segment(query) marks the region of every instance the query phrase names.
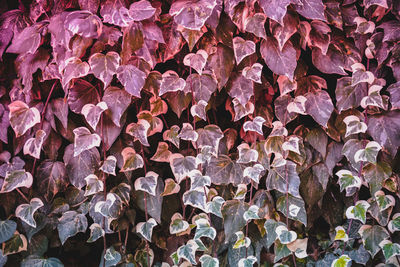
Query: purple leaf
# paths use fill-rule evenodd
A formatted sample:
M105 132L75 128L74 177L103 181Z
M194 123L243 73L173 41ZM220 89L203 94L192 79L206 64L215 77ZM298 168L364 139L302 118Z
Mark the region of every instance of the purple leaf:
M141 21L149 18L153 16L156 10L157 9L153 8L150 2L146 0L142 0L133 3L130 5L129 12L130 15L134 21Z
M281 24L283 24L283 18L286 14L287 10L287 6L291 3L291 0L260 0L259 2L266 15L270 18Z
M174 17L175 22L180 25L188 29L193 30L200 30L206 21L211 15L213 10L216 5L216 0L179 0L174 2L173 2L169 11L169 14Z
M305 96L307 100L305 104L306 109L306 113L312 116L316 122L323 126L323 127L327 127L328 120L329 120L334 108L332 101L329 95L326 91L320 90L321 91L307 93Z
M66 16L65 23L65 27L74 34L77 34L83 37L92 38L98 38L101 34L103 25L101 20L97 15L93 14L89 11L73 11Z
M74 112L80 114L82 109L84 105L91 103L92 104L97 104L99 101L99 96L98 92L95 87L88 82L84 80L80 79L76 79L74 83L69 90L68 99L68 104L70 109Z
M323 0L299 0L299 4L295 4L294 6L296 11L301 15L309 19L316 19L324 21L326 21L326 19L324 15L324 5L322 1Z
M117 72L117 76L121 83L125 88L125 90L133 96L141 98L140 97L140 92L142 89L145 83L146 77L147 76L144 72L137 68L133 65L123 65L118 68Z

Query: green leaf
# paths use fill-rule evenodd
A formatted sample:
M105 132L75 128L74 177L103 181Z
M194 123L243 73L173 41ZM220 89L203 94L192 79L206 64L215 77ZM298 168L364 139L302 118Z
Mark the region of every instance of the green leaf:
M188 261L192 264L195 265L197 264L195 254L198 247L197 243L193 240L189 240L186 244L179 247L177 251L178 258L180 259L184 259Z
M393 196L389 195L384 195L386 194L382 191L380 190L375 193L375 198L379 207L380 211L383 211L389 208L389 207L393 207L395 204L395 200Z
M392 233L397 232L395 231L400 231L400 213L395 213L397 214L394 214L391 221L389 222L388 227L389 231Z
M285 226L285 224L281 222L276 222L275 220L269 219L264 223L264 227L266 231L266 237L264 237L265 243L266 248L269 248L275 241L278 237L278 235L276 231L276 228L280 226Z
M362 172L364 178L368 183L370 187L371 194L374 195L377 191L381 189L383 185L383 182L390 177L392 173L392 169L388 163L384 162L379 162L376 164L368 163L363 167Z
M371 163L376 163L376 159L378 154L382 147L376 142L375 141L371 141L366 145L365 149L361 149L357 151L356 152L354 155L355 162L363 161L365 162L367 161Z
M239 260L238 267L253 267L254 263L258 262L257 261L257 258L254 256L248 256L247 258L243 258Z
M335 229L336 234L335 235L334 239L335 241L340 240L346 242L347 242L349 238L347 234L345 229L341 226L337 226Z
M207 202L207 213L211 213L221 218L223 218L223 216L221 212L222 205L226 202L225 201L222 197L218 196L215 197L211 200L213 201Z
M243 247L247 247L246 248L250 246L251 242L250 238L246 237L242 231L239 231L235 233L236 237L235 243L233 244L233 248L235 249L239 249Z
M200 218L195 221L196 225L196 233L195 231L194 239L199 239L202 237L207 237L213 240L215 239L217 233L215 229L214 228L210 226L210 224L208 220L204 218Z
M363 225L359 230L358 232L360 235L362 239L365 249L371 254L372 258L382 249L378 246L384 240L389 238L390 236L386 229L378 225L370 226L372 225Z
M7 170L6 174L0 193L5 193L10 192L17 188L22 187L30 188L32 184L33 180L33 179L32 175L24 170L15 170L8 172Z
M206 267L219 267L219 262L218 258L214 258L209 255L202 255L199 259L200 263L201 261L201 266Z
M341 170L335 173L339 177L338 182L340 186L340 191L342 192L345 188L347 193L348 191L349 193L350 189L356 188L359 189L361 186L361 180L358 176L352 175L354 174L350 171L346 170Z
M238 200L228 200L223 204L222 209L221 211L223 216L224 222L225 242L228 242L235 232L239 231L246 225L246 221L244 220L243 215L246 210L248 210L249 205L248 204Z
M288 201L289 213L287 212L286 207L286 196L282 195L284 196L279 197L276 204L278 211L282 212L284 215L289 217L290 219L298 221L307 226L307 216L305 208L305 204L303 200L301 198L297 198L290 195L288 197Z
M276 233L281 244L287 245L287 244L291 243L297 239L297 233L293 231L289 231L286 226L278 226L275 230Z
M367 201L363 200L359 200L361 201L357 201L354 206L350 206L346 211L346 217L349 219L353 219L360 220L364 225L366 222L366 215L367 211L370 206L370 205Z
M87 228L88 224L86 216L82 214L80 214L75 211L66 211L59 220L59 222L57 226L59 237L63 245L68 238L73 236L80 232L85 232Z
M381 247L386 260L387 261L392 257L398 255L400 255L400 245L396 243L392 243L392 242L388 240L384 240L378 245Z
M27 240L25 236L16 232L12 237L12 238L7 241L3 244L3 250L4 256L5 256L17 253L22 251L26 251L27 249Z
M151 218L146 222L142 222L137 224L136 227L136 231L143 237L150 242L151 242L152 233L153 229L157 224L157 222L152 218Z
M90 243L94 242L100 238L105 235L105 231L103 229L99 224L95 223L94 223L89 227L90 231L90 236L87 242Z
M351 266L351 258L347 255L342 255L337 259L336 259L332 262L331 267L346 267Z
M16 222L15 222L11 220L3 220L5 221L0 221L0 243L3 243L11 238L16 230L17 226Z
M175 213L171 218L171 222L169 228L170 234L178 234L186 231L189 227L189 223L183 219L182 215L179 213Z
M282 259L288 256L292 253L285 244L281 244L279 240L276 240L275 242L274 251L275 253L274 262L277 262Z
M31 199L29 204L22 204L18 206L15 212L16 217L20 218L23 221L29 225L35 228L36 228L36 222L33 216L36 211L37 210L44 205L41 199L37 198L32 198L34 199Z

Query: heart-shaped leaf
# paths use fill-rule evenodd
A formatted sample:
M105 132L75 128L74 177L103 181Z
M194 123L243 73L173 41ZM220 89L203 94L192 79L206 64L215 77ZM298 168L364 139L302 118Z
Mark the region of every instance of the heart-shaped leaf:
M94 223L89 226L90 231L90 236L87 241L89 243L95 242L97 240L105 235L105 231L103 229L99 224L95 223Z
M253 267L254 263L258 262L257 261L257 258L254 256L249 256L245 258L241 258L238 263L238 267Z
M116 168L117 160L115 156L109 155L104 161L101 167L100 168L101 172L102 170L103 172L111 175L116 176L115 170Z
M248 210L243 214L243 217L246 222L248 222L255 219L260 219L259 214L258 216L259 208L257 205L251 205Z
M201 75L194 73L189 76L186 80L186 85L184 89L185 93L192 93L195 101L198 102L202 100L206 102L210 100L211 95L216 91L217 87L217 82L212 75L206 74Z
M111 51L105 55L100 53L96 53L91 56L88 61L90 66L91 71L95 77L101 80L104 84L104 88L108 87L112 80L114 74L116 74L118 68L120 63L120 57L118 53Z
M246 78L260 84L262 83L261 79L261 75L263 66L259 63L255 63L250 67L245 67L242 72L242 75Z
M305 104L307 100L307 98L303 96L300 95L300 96L295 97L295 99L287 105L287 111L290 113L296 113L304 115L306 115L306 108Z
M258 184L259 182L260 177L261 173L265 170L263 166L262 165L258 163L251 167L246 167L243 172L243 176L251 178L252 180Z
M117 72L117 76L122 85L124 86L126 91L133 96L140 98L140 93L142 89L145 84L146 77L147 77L146 73L145 73L136 67L132 65L122 65L118 67Z
M4 247L3 250L4 256L5 256L18 253L22 251L26 251L27 249L28 243L26 237L23 235L18 233L18 231L16 231L16 232L11 239L4 243Z
M65 20L65 27L74 34L77 34L83 37L92 38L98 38L102 32L103 25L100 18L97 15L93 14L89 11L81 10L73 11L68 14Z
M233 45L234 53L237 65L246 57L254 53L255 53L256 47L254 42L249 40L244 40L244 39L240 37L237 37L233 38Z
M257 13L252 16L247 17L244 24L245 26L245 31L253 33L255 36L266 39L266 32L264 27L267 17L264 13Z
M370 206L370 205L367 201L363 200L359 200L361 201L357 201L354 206L350 206L346 211L346 217L349 219L355 219L361 221L364 225L366 221L366 215L367 211Z
M199 189L191 190L186 191L183 195L183 201L185 205L189 205L195 208L197 208L203 210L205 213L207 210L206 205L206 201L207 197L205 193L203 188Z
M354 155L354 159L356 163L362 161L367 161L375 164L379 152L382 148L378 143L374 141L370 141L366 146L364 149L361 149L357 151L356 152Z
M175 194L179 192L180 191L180 187L173 179L169 178L165 180L165 185L163 193L162 192L161 196L165 196Z
M36 222L33 216L36 211L40 208L44 206L44 205L41 199L37 198L32 198L34 199L31 199L29 204L22 204L17 207L15 213L16 217L20 218L22 221L26 223L32 227L36 228Z
M208 187L211 185L211 181L210 177L206 175L204 177L202 174L199 170L195 169L195 170L190 171L188 175L191 181L191 185L190 189L193 190L200 189L200 190L205 188L203 187Z
M283 25L283 18L285 15L287 11L287 6L292 2L289 0L276 1L274 0L260 0L260 5L262 8L267 17L270 18Z
M148 131L151 125L150 124L147 120L143 119L139 119L137 123L132 123L128 125L126 129L126 133L127 133L135 138L135 140L139 140L142 145L146 146L150 146L147 139L148 133Z
M336 259L331 263L331 267L347 267L351 266L351 263L352 259L347 255L341 255L340 257Z
M122 150L121 154L123 158L123 166L121 170L121 172L125 172L134 170L140 168L142 168L144 164L143 158L138 154L136 152L132 147L127 147Z
M375 193L374 195L378 205L381 212L395 205L395 200L393 196L389 195L384 195L386 194L382 191L380 190L376 192Z
M395 256L400 255L400 245L396 243L392 243L391 241L387 240L383 240L379 245L382 249L386 261L389 261L390 258Z
M150 159L154 161L161 162L167 162L167 164L170 160L170 156L173 154L171 153L173 152L169 151L169 147L167 143L163 142L159 142L158 145L157 150L153 156Z
M104 186L103 181L99 180L99 179L96 175L92 174L91 174L86 177L85 178L86 183L85 196L89 196L95 194L104 190Z
M117 87L111 86L105 89L102 100L107 104L108 110L110 112L112 121L116 126L120 127L120 120L126 109L127 109L131 102L131 98L130 94L125 91Z
M296 232L292 231L289 231L286 226L279 226L275 229L278 239L279 239L281 243L286 245L296 240L297 239L297 235Z
M190 171L191 171L197 168L196 158L192 156L186 156L186 157L178 153L177 153L170 155L170 163L171 169L173 173L178 184L185 178L189 175Z
M171 70L170 70L162 74L162 82L161 80L159 95L161 96L164 94L168 92L172 92L181 91L185 88L186 84L185 80L179 77L177 73Z
M81 59L75 57L71 57L65 61L65 67L63 68L62 75L62 85L64 89L64 91L67 87L67 86L72 79L86 76L89 73L90 67L88 63L84 62L83 63Z
M179 148L180 140L178 136L179 135L180 127L176 125L174 125L168 130L164 131L163 136L163 140L168 141L175 145L178 149Z
M152 17L154 14L156 10L151 4L149 1L145 0L140 0L140 1L132 3L129 8L129 13L130 15L134 21L141 21Z
M257 116L252 120L254 121L246 121L243 125L243 129L245 132L250 131L256 132L261 135L263 135L262 127L265 121L266 121L263 117L259 116Z
M250 101L248 102L244 105L241 104L239 99L238 98L234 98L232 101L232 102L234 106L234 120L235 122L246 116L250 114L253 114L255 109L254 104Z
M180 139L189 141L196 142L199 136L197 132L193 130L193 126L189 123L183 123L182 128L178 136Z
M367 125L363 122L360 122L360 118L356 116L352 115L345 117L343 121L346 125L346 133L345 137L346 137L353 134L361 133L365 133L367 129Z
M258 154L257 150L253 149L251 149L247 143L243 143L237 147L239 154L239 156L236 162L239 163L243 163L256 162L258 159Z
M75 211L68 211L64 213L63 213L62 217L59 220L59 222L57 226L59 237L61 241L62 244L64 244L66 240L70 237L75 235L80 232L85 232L87 228L88 224L86 216Z
M178 234L186 231L189 227L189 223L183 219L182 215L179 213L175 213L171 218L171 222L169 228L170 234Z
M10 124L14 131L17 137L24 135L28 130L41 121L41 117L39 111L34 107L30 109L28 105L21 101L17 100L9 104L8 107L10 111L9 114L9 118Z
M233 243L233 248L235 249L239 249L243 247L249 248L248 247L250 246L251 242L250 238L246 237L242 231L239 231L235 233L236 237L236 240L234 244Z
M185 56L183 61L184 65L188 66L194 69L201 75L204 67L205 67L207 61L208 55L206 51L201 49L194 54L195 53L190 53Z
M99 213L103 216L110 219L114 219L118 218L122 210L122 201L120 197L115 193L108 193L105 200L98 201L95 205L95 212Z
M34 138L30 138L25 142L24 146L23 151L25 155L28 154L37 159L40 159L40 155L43 143L46 136L46 135L45 131L41 130L38 130L36 133Z
M148 193L151 195L155 196L156 194L157 181L159 176L158 174L152 171L150 171L146 173L145 177L141 177L136 179L134 184L135 188L135 190L140 190Z
M282 144L282 149L285 151L291 151L300 155L301 155L299 147L299 145L301 141L301 139L297 136L291 135L293 136L289 136L287 140Z
M211 213L221 218L223 218L221 211L222 206L225 202L225 201L222 197L218 196L215 197L211 200L213 201L208 202L207 205L207 212Z
M157 224L157 222L152 218L151 218L146 222L142 222L137 224L136 227L136 231L144 238L148 241L151 242L152 233L153 229Z
M216 4L216 0L206 0L202 1L188 0L181 0L173 3L170 7L169 14L174 17L174 21L178 24L183 26L184 28L192 30L200 30L203 26L206 21L211 15L214 8Z
M0 221L0 243L3 243L11 238L16 230L17 226L16 222L15 222L11 220L3 220L5 221Z
M247 186L246 184L238 184L237 187L234 197L234 199L241 200L245 199L246 195L248 191Z
M321 126L326 127L334 108L332 101L329 95L326 91L321 90L314 93L310 92L304 96L308 99L305 103L306 113L312 116L316 122L320 124Z
M197 104L193 105L192 106L190 110L192 116L194 117L196 116L200 118L205 121L207 121L206 108L208 104L206 101L202 100L200 100Z
M201 261L201 266L208 267L216 267L220 266L218 258L214 258L209 255L203 254L199 259L200 263Z
M371 84L374 82L375 78L374 74L371 72L366 70L364 65L360 63L356 63L351 66L353 72L351 85L354 86L358 85L357 84L366 82L370 84Z
M177 251L178 258L180 259L184 259L188 261L192 264L196 265L197 264L195 255L196 251L199 247L195 240L190 239L186 244L179 247Z
M212 227L211 226L208 220L209 219L202 218L198 218L200 219L195 220L196 228L194 239L199 239L203 237L207 237L213 240L215 239L217 233L215 229Z
M361 179L357 176L353 175L351 171L345 170L340 170L335 174L339 177L338 182L340 186L340 191L342 191L346 188L346 192L350 192L350 189L355 188L360 188L361 186Z
M81 111L82 115L84 115L85 118L88 123L92 128L92 129L96 129L98 123L100 119L101 115L104 111L108 109L108 107L106 103L104 102L99 102L97 105L89 104L84 105Z
M373 257L382 249L379 245L382 241L387 239L390 237L388 231L387 233L386 229L381 226L377 225L372 226L370 225L362 225L358 232L362 238L363 244L365 248L371 255Z
M107 0L101 4L100 14L103 18L104 23L108 23L116 25L121 27L125 27L129 26L129 23L134 20L133 19L130 15L128 10L125 5L125 1L119 0Z
M78 155L84 151L89 150L92 148L100 146L101 140L100 136L96 134L91 134L90 130L85 127L78 127L73 130L74 136L75 134L74 145L74 157L78 156Z
M0 191L1 193L5 193L10 192L17 188L22 187L30 188L32 184L33 180L33 179L32 175L24 170L15 170L11 171L7 171L6 174L2 187Z
M336 232L334 240L337 241L335 240L340 240L346 242L349 240L348 234L347 234L345 229L341 226L337 226L335 229L335 233Z

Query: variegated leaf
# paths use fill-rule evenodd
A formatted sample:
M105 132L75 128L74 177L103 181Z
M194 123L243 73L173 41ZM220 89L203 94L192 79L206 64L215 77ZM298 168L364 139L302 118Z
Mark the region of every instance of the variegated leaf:
M28 154L37 159L40 159L40 155L43 143L46 136L46 132L42 130L38 130L36 133L34 138L30 138L26 141L24 145L23 152L24 154Z
M157 223L154 218L150 218L147 222L141 222L136 225L136 231L144 238L150 242L151 242L152 233L153 229L157 224Z
M73 130L73 132L75 137L74 142L74 157L78 156L80 154L84 151L89 150L92 148L100 146L101 140L100 136L95 133L93 135L90 131L90 130L85 127L78 127Z
M153 196L157 195L156 194L157 181L159 176L158 174L152 171L148 171L150 172L147 172L145 177L141 177L136 179L134 184L135 188L135 190L140 190L148 193Z
M19 218L24 222L30 226L34 228L36 228L36 222L34 218L34 213L40 208L44 206L44 205L41 199L37 198L32 198L34 199L31 199L29 204L22 204L17 207L15 212L15 216Z
M91 127L92 129L96 129L97 125L100 120L101 115L104 111L108 109L107 103L103 102L99 102L97 105L89 104L84 105L81 111L81 113L85 118L88 123Z

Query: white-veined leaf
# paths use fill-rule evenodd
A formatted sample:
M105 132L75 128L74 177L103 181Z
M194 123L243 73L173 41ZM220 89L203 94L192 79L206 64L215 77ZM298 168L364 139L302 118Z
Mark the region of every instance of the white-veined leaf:
M95 204L94 209L95 207L95 212L98 212L105 217L109 219L117 219L120 214L122 210L122 201L120 197L115 193L109 192L111 193L107 193L106 199L101 201L99 201Z
M194 129L193 131L193 126L189 123L183 123L182 128L178 136L180 139L188 141L196 142L198 138L198 134Z
M350 239L349 238L348 234L347 234L345 229L341 226L337 226L335 229L335 235L334 240L337 241L335 240L340 240L346 242Z
M183 61L184 65L188 66L196 70L198 72L196 73L202 74L203 69L205 66L207 61L208 55L206 51L201 49L194 54L195 53L190 53L185 56Z
M142 222L137 224L136 227L136 231L143 237L150 242L151 242L152 233L153 229L157 224L157 222L152 218L151 218L146 222Z
M171 218L171 222L169 228L170 234L178 234L186 231L189 227L189 223L185 220L183 218L181 214L179 213L175 213Z
M112 80L114 73L115 75L120 64L120 57L118 53L113 51L110 51L105 55L101 53L96 53L90 56L88 61L92 72L96 78L100 79L104 84L104 88L108 87Z
M236 36L238 37L233 38L233 45L234 53L236 60L237 65L246 57L254 53L255 53L256 47L255 43L254 42L249 40L244 40L243 38Z
M178 184L185 178L189 175L190 171L191 171L197 168L196 158L192 156L186 156L186 157L178 153L177 153L170 155L170 166L173 173Z
M198 218L200 219L195 220L196 227L196 231L194 237L194 239L199 239L203 237L207 237L213 240L215 239L217 233L215 229L212 227L211 227L209 222L208 219L202 218Z
M380 144L374 141L370 141L366 146L364 149L361 149L357 151L356 152L354 155L354 159L356 163L362 161L366 161L370 162L374 164L376 163L376 159L378 155L379 152L382 148Z
M222 206L225 202L225 201L222 197L218 196L214 197L212 200L213 201L207 202L207 212L210 213L211 213L221 218L223 218L221 211Z
M87 242L90 243L94 242L100 238L105 235L105 231L103 229L99 224L95 223L94 223L89 226L90 231L90 236Z
M186 191L183 195L183 201L185 205L189 205L195 208L197 208L202 210L205 212L207 212L206 202L207 198L206 193L205 195L204 189L197 189L195 190L190 190Z
M259 63L255 63L250 67L245 67L242 71L242 75L248 79L260 84L262 83L261 79L261 75L263 66Z
M356 116L352 115L345 117L343 121L346 125L346 132L345 137L346 137L353 134L361 133L365 133L367 129L367 125L363 122L360 122L360 119Z
M246 121L243 125L243 129L245 132L249 131L253 131L259 133L257 134L263 135L262 127L264 122L266 121L263 117L259 116L256 117L252 120L254 121Z
M250 221L254 219L260 219L259 214L258 216L259 208L257 205L251 205L248 210L244 212L243 217L246 222Z
M263 166L262 165L257 163L253 166L249 167L246 167L243 172L243 176L246 177L248 177L258 184L259 182L260 177L261 173L265 170Z
M239 231L235 233L236 237L236 240L234 244L233 243L233 248L235 249L239 249L243 247L247 247L246 248L250 246L251 242L250 238L246 237L242 231Z
M188 175L191 181L191 185L190 190L202 189L205 187L209 187L211 184L211 179L209 176L205 175L203 176L201 172L199 170L195 169L195 170L190 171Z
M169 178L164 181L165 183L165 185L163 193L162 192L161 196L165 196L175 194L179 192L180 191L180 187L173 179Z
M195 240L189 240L186 244L179 247L177 251L178 258L180 259L184 259L190 262L191 264L196 265L196 259L195 255L196 251L199 247Z

